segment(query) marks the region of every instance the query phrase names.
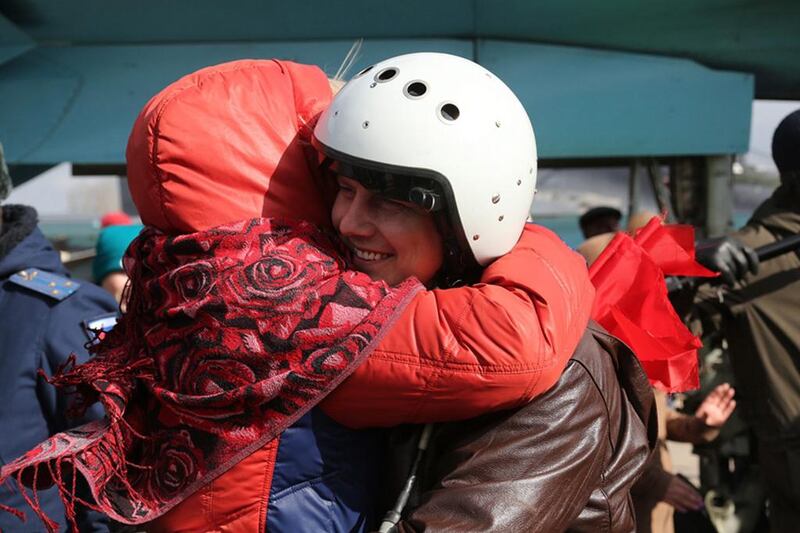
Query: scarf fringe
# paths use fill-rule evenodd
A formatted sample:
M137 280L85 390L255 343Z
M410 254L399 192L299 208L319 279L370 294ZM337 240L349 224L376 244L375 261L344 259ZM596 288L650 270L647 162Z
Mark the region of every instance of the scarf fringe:
M68 524L73 531L78 531L76 505L105 514L104 508L94 502L78 496L78 476L83 475L76 465L87 460L88 456L112 457L112 461L102 463L112 467L105 475L106 485L116 483L135 499L146 502L151 500L132 486L128 477L128 468L151 471L153 467L141 466L125 459L126 442L130 445L134 439L149 439L149 437L131 434L127 438L124 434L126 423L121 420L108 425L105 435L80 451L56 458L37 462L17 471L13 481L27 504L42 522L49 533L57 532L59 528L58 523L49 517L41 507L39 496L40 471L45 467L51 483L57 488ZM28 520L24 512L0 503L0 511L11 513L24 523ZM5 478L2 483L11 482L11 478Z
M87 345L87 349L94 357L80 365L74 353L49 376L40 368L37 374L48 383L70 394L75 399L67 410L68 417L80 418L96 400L102 403L109 419L107 433L81 451L51 460L35 463L17 472L15 480L18 489L26 502L50 533L58 531L58 524L42 510L37 487L40 479L40 469L45 466L63 504L67 521L73 531L78 531L75 503L102 513L100 506L77 496L77 476L81 474L76 466L81 456L112 457L111 461L102 462L112 468L106 484L115 482L122 486L130 495L142 500L148 500L132 486L128 479L128 467L143 470L152 468L129 462L126 458L126 442L130 444L136 439L143 441L152 439L134 429L124 418L124 408L138 380L153 381L154 358L144 355L143 332L137 330L136 325L148 307L131 287L141 283L141 268L136 267L138 262L130 262L135 266L128 271L130 277L123 294L129 301L128 310L110 333ZM102 385L114 383L125 397L113 398L102 389ZM0 511L9 512L25 523L25 512L0 504ZM67 464L71 470L72 482L68 488L63 475ZM26 489L25 479L33 468L31 490Z

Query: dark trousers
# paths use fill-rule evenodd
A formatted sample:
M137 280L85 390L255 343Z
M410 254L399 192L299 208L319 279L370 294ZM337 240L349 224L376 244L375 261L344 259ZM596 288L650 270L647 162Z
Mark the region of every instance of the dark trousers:
M787 444L767 443L759 441L759 462L764 475L769 503L769 517L771 531L780 533L787 532L797 532L800 527L800 446Z

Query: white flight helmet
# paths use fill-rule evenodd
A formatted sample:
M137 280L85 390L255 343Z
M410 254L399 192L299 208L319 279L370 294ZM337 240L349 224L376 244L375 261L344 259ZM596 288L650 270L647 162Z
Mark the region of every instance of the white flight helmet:
M445 235L455 246L462 262L484 266L511 250L518 239L528 217L535 190L537 169L537 155L534 133L527 113L517 98L503 82L480 65L460 57L437 53L416 53L391 58L364 69L346 84L320 118L314 132L314 144L334 166L333 171L359 180L367 187L402 200L415 202L428 210L441 213L452 235ZM451 257L454 250L446 250Z

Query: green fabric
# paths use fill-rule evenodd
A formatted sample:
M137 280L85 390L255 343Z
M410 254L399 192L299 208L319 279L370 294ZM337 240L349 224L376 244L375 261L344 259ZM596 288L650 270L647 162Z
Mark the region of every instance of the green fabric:
M93 277L96 283L101 283L104 277L113 272L123 270L122 265L122 258L128 246L135 237L139 234L143 227L140 223L131 225L117 225L104 228L99 235L96 247L96 255L93 261L92 268Z

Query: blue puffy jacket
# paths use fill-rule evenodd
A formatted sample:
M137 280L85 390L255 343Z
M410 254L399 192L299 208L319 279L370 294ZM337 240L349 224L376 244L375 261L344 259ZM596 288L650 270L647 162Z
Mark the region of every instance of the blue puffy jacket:
M270 533L323 532L338 533L375 531L380 518L379 505L384 500L382 490L385 431L380 429L356 430L346 428L330 418L320 408L313 408L268 444L245 458L224 474L198 490L174 509L147 525L149 533L194 533L200 531L253 532L266 531Z

